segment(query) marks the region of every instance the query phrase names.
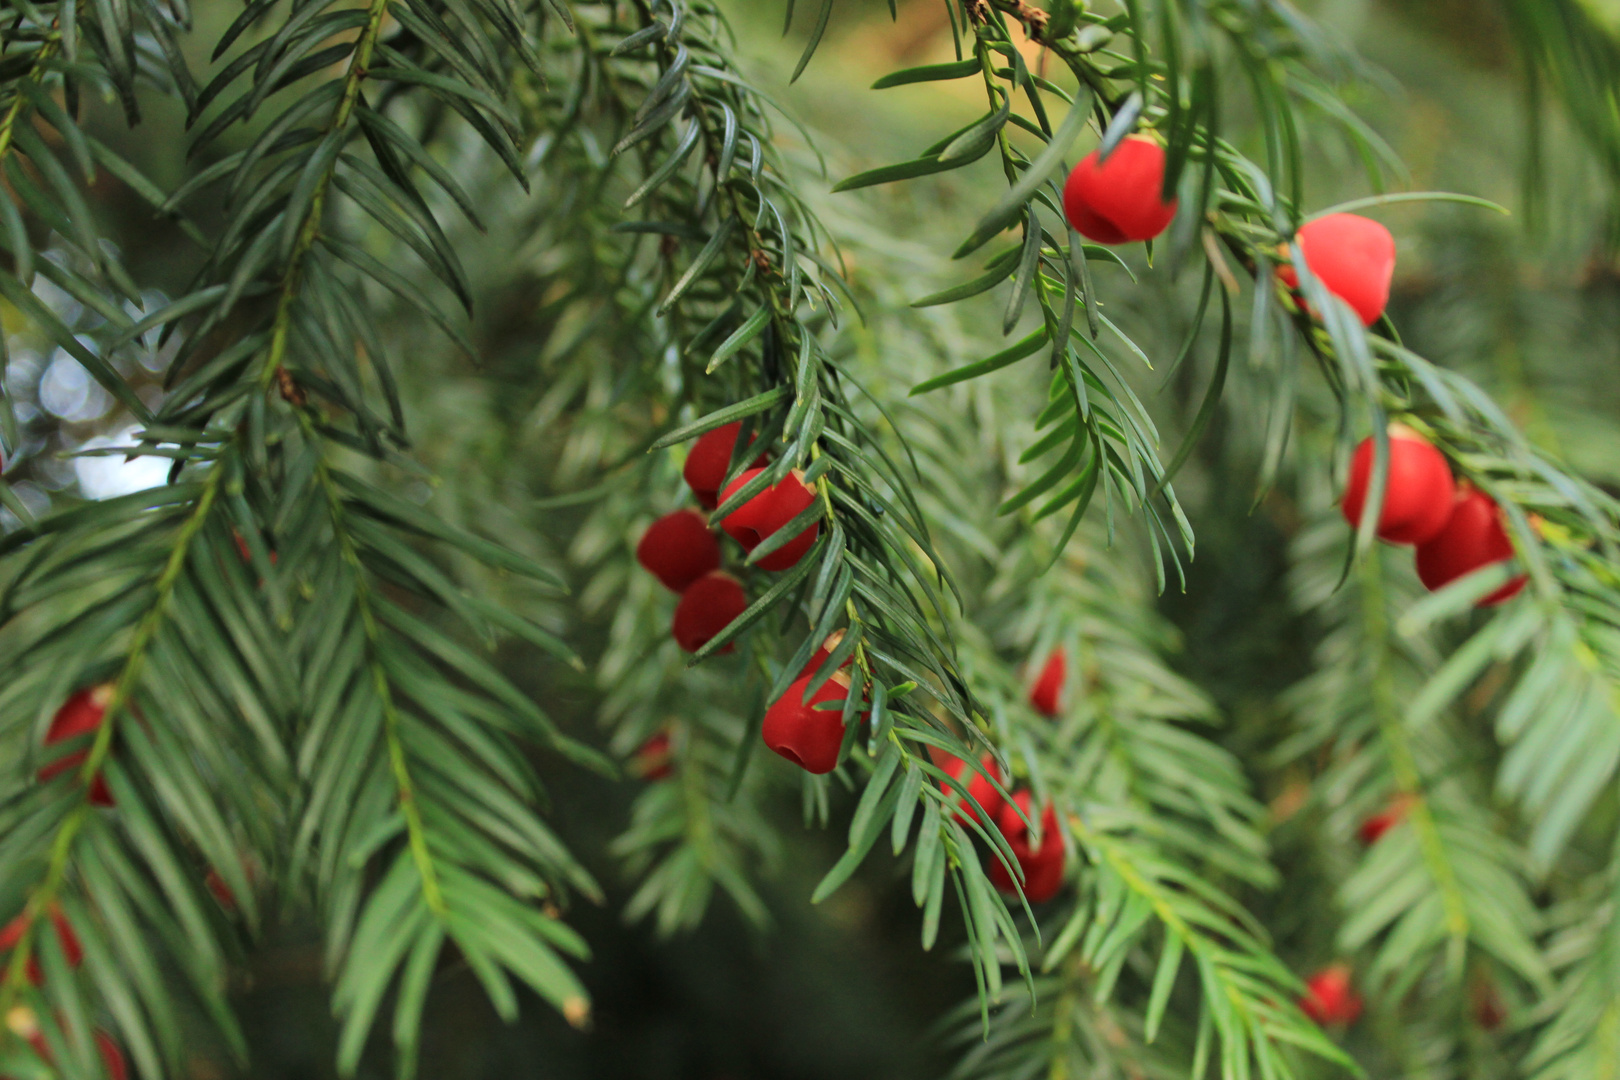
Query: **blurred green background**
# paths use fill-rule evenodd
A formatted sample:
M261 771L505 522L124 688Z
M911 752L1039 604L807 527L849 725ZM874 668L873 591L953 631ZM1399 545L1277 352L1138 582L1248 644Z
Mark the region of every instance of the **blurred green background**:
M596 953L582 973L596 1003L593 1027L578 1033L534 1000L513 1028L497 1021L469 973L447 971L429 1002L422 1075L436 1080L624 1078L687 1080L918 1078L945 1075L951 1063L930 1026L973 987L948 935L930 956L917 948L918 916L893 865L877 854L856 881L819 907L807 902L814 884L841 849L842 824L808 836L762 885L776 926L757 935L722 898L696 933L665 943L619 916L631 890L605 848L625 826L636 781L612 783L548 766L556 828L608 890L607 905L570 913ZM1470 207L1420 203L1378 212L1398 235L1400 262L1391 314L1414 350L1479 380L1532 436L1604 486L1620 487L1620 263L1612 258L1609 180L1550 99L1531 117L1519 50L1497 5L1476 0L1321 0L1303 5L1366 60L1365 80L1348 88L1350 101L1410 167L1409 189L1466 191L1513 208L1508 218ZM918 295L961 277L947 253L1002 182L989 159L942 179L825 197L838 176L901 158L981 112L984 105L953 83L870 92L871 81L891 69L950 57L950 32L939 0L904 0L893 23L882 0L841 4L827 42L802 80L783 86L808 30L806 13L784 39L781 0L725 0L756 80L816 132L831 178L807 184L834 217L843 199L938 262L938 276L915 284ZM1314 634L1291 610L1284 586L1287 539L1300 517L1286 486L1250 513L1259 451L1252 426L1216 421L1179 483L1200 538L1187 589L1169 591L1161 604L1186 638L1179 666L1214 695L1234 721L1227 738L1259 747L1275 737L1274 695L1304 672ZM331 1076L335 1034L312 927L279 926L247 962L238 1000L254 1046L253 1078L291 1080ZM78 449L116 426L109 401L73 367L21 347L7 376L40 455L18 493L40 510L61 492L97 493L153 480L118 471L117 459L56 460L49 451ZM1175 353L1197 283L1154 274L1135 289L1118 273L1099 283L1134 338L1156 358ZM179 289L196 257L116 190L107 191L104 205L138 279ZM1337 136L1310 141L1309 210L1367 193L1365 174ZM575 732L595 739L594 689L563 670L513 670ZM134 135L108 130L151 176L170 186L178 179L179 118L158 112ZM1149 401L1165 422L1167 443L1196 408L1206 376L1197 358ZM233 4L197 4L201 40L236 13ZM231 1075L202 1042L191 1073L198 1080ZM776 809L782 831L799 833L797 801ZM1238 409L1254 388L1238 369L1228 394ZM1620 29L1620 0L1592 1ZM391 1067L380 1052L362 1075L387 1077ZM1530 129L1539 128L1537 168L1528 167Z

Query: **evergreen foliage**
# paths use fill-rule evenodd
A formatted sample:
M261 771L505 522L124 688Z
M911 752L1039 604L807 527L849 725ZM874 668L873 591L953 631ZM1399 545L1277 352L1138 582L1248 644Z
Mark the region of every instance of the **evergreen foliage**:
M798 781L807 826L848 818L846 847L811 896L825 900L883 845L905 866L925 948L962 940L978 993L945 1021L965 1077L1434 1075L1583 1080L1620 1071L1614 784L1620 765L1620 502L1531 440L1480 386L1408 348L1387 315L1369 329L1312 274L1294 234L1313 217L1425 199L1500 210L1473 197L1398 191L1400 162L1344 101L1362 62L1281 0L1126 1L1106 14L1071 0L945 0L957 59L893 71L876 88L954 83L983 95L983 115L832 184L807 132L745 77L726 17L706 0L264 0L192 12L182 0L8 1L0 65L0 291L8 334L64 351L129 417L129 438L91 452L164 463L165 483L36 515L14 482L0 489L15 525L0 542L0 914L21 928L0 966L0 1075L101 1077L105 1030L149 1079L182 1073L194 1014L245 1064L230 979L267 923L301 913L319 919L343 1073L379 1038L410 1076L435 975L464 964L507 1020L526 987L579 1027L591 1018L569 906L603 891L547 822L544 769L615 770L651 737L670 735L674 773L646 786L612 852L638 884L624 914L670 936L700 923L718 891L758 928L772 921L757 879L789 843L769 813L790 778L759 750L761 718L826 646L803 697L848 672L840 769ZM1260 751L1231 744L1212 696L1171 666L1176 642L1153 597L1184 586L1197 531L1174 483L1214 424L1253 442L1255 501L1285 485L1312 516L1291 550L1293 602L1322 626L1310 674L1287 694L1288 733ZM815 488L814 504L732 567L750 607L689 659L669 640L669 600L632 559L636 537L681 497L680 447L733 421L742 425L727 479L770 460L714 511L716 521L792 473ZM1335 467L1371 432L1377 505L1395 418L1420 432L1504 508L1517 558L1427 595L1375 538L1371 512L1351 534L1332 507ZM1062 213L1067 166L1140 130L1163 138L1177 217L1144 262L1080 238ZM1587 4L1502 1L1527 57L1613 170L1612 42ZM952 173L986 159L1003 190L955 222L957 277L925 296L942 273L848 192ZM1056 807L1067 887L1044 905L996 892L992 868L1018 875L1009 840L972 811L975 770L1005 799L1017 787ZM108 176L145 204L192 274L171 298L126 265L94 199ZM1343 1040L1302 1011L1299 961L1353 956L1375 1020ZM566 730L511 672L520 665L551 687L589 671L611 756ZM141 173L109 131L179 115L189 134L167 188ZM1330 140L1364 165L1368 197L1313 209L1307 157ZM1138 388L1153 367L1204 386L1185 430L1168 440ZM1174 335L1122 299L1147 272L1196 284ZM1021 663L1065 654L1071 687L1054 720L1032 709ZM12 479L50 466L9 396L0 427ZM1267 918L1279 900L1333 896L1342 915L1296 936ZM105 711L92 731L60 743L51 720L71 694L94 686ZM793 79L815 62L836 4L784 4L805 40ZM1311 793L1280 828L1253 783L1306 776ZM1288 882L1271 855L1279 842L1317 844L1316 881ZM770 574L758 562L812 525L816 544L793 568ZM1526 594L1486 616L1472 606L1522 570ZM1365 818L1396 805L1400 820L1364 850L1352 838ZM509 467L518 452L545 463L538 482ZM1033 43L1062 71L1030 68Z

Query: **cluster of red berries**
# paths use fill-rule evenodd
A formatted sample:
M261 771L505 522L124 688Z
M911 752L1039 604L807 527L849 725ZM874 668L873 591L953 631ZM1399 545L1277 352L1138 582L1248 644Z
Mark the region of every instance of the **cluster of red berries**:
M994 757L985 755L964 785L968 794L982 812L980 820L986 828L999 828L1012 852L1023 880L1023 895L1034 904L1051 899L1063 887L1066 853L1055 808L1049 801L1040 811L1040 839L1036 843L1028 823L1034 818L1032 793L1024 788L1005 800L988 777L995 769ZM998 891L1015 896L1019 890L1011 873L998 854L993 852L987 856L988 876ZM957 796L955 813L958 820L967 825L979 812L966 800ZM943 766L948 776L960 781L969 767L963 759L952 758ZM941 783L941 789L949 794L955 789L948 783Z
M1390 430L1386 487L1376 534L1388 543L1416 545L1416 570L1425 587L1434 591L1472 572L1512 558L1515 552L1503 524L1501 509L1491 497L1465 483L1456 483L1444 455L1415 432L1395 424ZM1372 438L1363 441L1353 455L1349 480L1341 506L1346 519L1354 526L1359 523L1370 485L1375 450ZM1499 604L1517 594L1527 581L1522 574L1478 602L1482 606Z
M942 767L948 776L962 784L967 797L955 796L956 819L967 825L976 815L985 827L999 829L1012 852L1023 879L1023 893L1030 902L1042 902L1055 896L1063 884L1066 855L1055 807L1049 802L1040 810L1040 843L1034 843L1029 823L1033 818L1033 796L1026 788L1015 792L1006 800L989 777L996 772L994 756L986 754L975 771L963 759L951 757ZM1067 675L1066 653L1060 646L1050 651L1028 694L1033 709L1052 719L1058 715ZM989 880L1002 892L1013 896L1019 891L1012 875L998 855L991 854L987 863ZM949 795L956 789L946 781L940 789ZM998 773L1004 786L1010 777Z
M721 570L721 550L705 514L685 508L662 517L652 525L637 544L637 561L680 597L673 619L672 633L682 650L696 652L745 610L748 602L740 581ZM813 504L816 493L794 472L750 498L720 523L723 530L749 553ZM706 433L695 443L684 466L684 477L702 507L711 510L760 475L767 460L763 455L721 491L742 424L735 422ZM779 571L793 567L813 545L819 533L819 524L813 524L756 563L762 570Z
M1178 202L1161 198L1167 156L1163 148L1150 139L1134 135L1121 141L1104 160L1100 151L1091 153L1073 169L1064 187L1064 214L1073 228L1091 241L1111 245L1148 241L1160 235L1175 217ZM1354 214L1337 213L1314 219L1300 228L1295 238L1306 264L1327 290L1342 298L1369 327L1382 315L1388 299L1396 258L1394 238L1382 224ZM1278 279L1288 288L1298 290L1298 277L1292 265L1279 268Z

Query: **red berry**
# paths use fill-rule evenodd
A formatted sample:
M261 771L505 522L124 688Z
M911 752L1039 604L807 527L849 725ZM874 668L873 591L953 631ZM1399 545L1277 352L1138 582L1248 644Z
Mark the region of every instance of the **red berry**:
M1403 820L1415 800L1412 796L1403 794L1392 799L1384 810L1366 819L1359 828L1358 833L1362 843L1369 846L1375 843L1392 828Z
M671 752L671 741L668 732L659 732L647 739L635 752L634 771L645 781L654 782L665 779L672 775L674 770Z
M1416 565L1419 578L1428 589L1435 590L1476 570L1512 558L1515 552L1502 523L1500 509L1493 499L1481 491L1470 488L1459 493L1446 527L1430 540L1417 548ZM1479 607L1498 604L1518 594L1527 580L1521 575L1478 602Z
M722 523L724 530L749 552L814 503L816 493L794 473L760 492L726 517ZM760 560L756 565L767 571L785 570L794 566L813 545L819 533L819 523L813 523L796 537ZM722 502L761 473L762 469L750 469L727 486L722 496Z
M808 676L797 679L767 711L762 726L762 739L771 750L812 774L825 774L836 768L845 730L841 709L815 709L815 705L825 702L842 705L849 697L850 679L842 673L835 673L812 696L807 704L803 699L811 681Z
M742 424L738 421L707 432L695 442L686 460L683 471L684 478L702 506L711 510L718 505L717 495L724 481ZM767 459L762 455L754 462L755 466L764 464Z
M681 648L688 652L695 652L716 635L747 608L747 598L739 582L728 574L716 570L700 578L683 592L675 610L672 627L673 635ZM720 651L729 653L734 646L728 644Z
M1378 537L1392 544L1422 544L1438 535L1450 518L1457 493L1449 465L1440 451L1412 431L1397 427L1390 431L1387 475L1382 510L1377 526ZM1340 507L1352 527L1358 526L1371 482L1376 448L1373 438L1367 438L1357 448L1352 458L1349 481Z
M709 530L705 517L694 510L687 509L673 512L660 518L651 525L638 543L636 553L637 561L672 591L681 592L699 578L720 568L720 551L718 542Z
M53 718L45 739L46 744L50 745L90 734L99 727L105 714L106 706L112 695L112 688L108 683L76 692L62 705ZM66 755L43 766L38 773L38 778L42 783L81 764L88 757L88 750L80 750ZM115 804L104 779L98 774L91 784L90 801L95 805L109 807Z
M1386 308L1396 260L1395 242L1387 228L1373 220L1353 214L1339 213L1315 219L1301 227L1296 237L1306 264L1327 290L1347 303L1368 327L1377 321ZM1278 278L1289 288L1298 288L1298 276L1291 265L1278 269Z
M1015 793L1011 802L1002 804L998 816L1001 829L1023 875L1023 891L1028 902L1039 903L1051 899L1063 886L1066 855L1055 809L1051 803L1046 804L1041 816L1041 845L1031 848L1029 827L1023 818L1029 815L1032 802L1031 793L1026 790ZM991 854L988 874L993 885L1004 893L1015 895L1018 890L1013 877L997 855Z
M1096 242L1113 245L1152 239L1164 231L1174 217L1178 203L1161 200L1166 158L1163 148L1147 138L1132 136L1122 141L1104 162L1097 151L1087 156L1072 170L1064 189L1064 210L1070 224L1081 234Z
M981 770L973 771L965 784L966 792L984 812L984 824L989 825L995 822L1003 807L1004 798L988 777L998 773L993 755L985 754L980 761ZM944 765L944 771L952 778L960 780L968 769L967 761L953 757ZM958 795L955 799L957 806L955 817L965 825L971 821L971 804ZM941 781L941 790L948 795L953 795L956 790L952 785Z
M1067 676L1066 653L1060 645L1051 652L1030 692L1030 704L1039 712L1048 717L1056 717L1060 711L1059 706Z
M1353 1023L1362 1012L1363 1002L1352 986L1352 972L1347 964L1333 964L1307 979L1307 994L1299 1002L1300 1009L1320 1025Z
M58 907L53 906L50 915L62 952L70 967L75 968L82 962L83 954L82 947L71 925ZM0 952L8 951L16 947L29 923L24 913L16 917L0 929ZM27 975L32 985L39 986L44 982L43 970L38 958L37 938L27 964Z

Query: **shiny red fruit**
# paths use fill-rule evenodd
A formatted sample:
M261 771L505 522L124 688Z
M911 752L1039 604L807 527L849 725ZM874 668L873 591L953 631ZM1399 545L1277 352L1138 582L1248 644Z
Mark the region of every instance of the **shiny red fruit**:
M1443 530L1416 550L1416 568L1421 581L1429 590L1436 590L1476 570L1514 557L1515 551L1504 527L1500 508L1488 495L1476 489L1468 489L1458 495L1448 522ZM1524 586L1526 579L1522 574L1479 601L1478 607L1498 604L1517 594Z
M1306 264L1326 289L1347 303L1368 327L1378 320L1387 305L1396 259L1395 239L1382 224L1359 215L1339 213L1315 219L1301 227L1295 237ZM1298 288L1298 276L1291 265L1278 269L1278 278L1290 288Z
M105 684L75 692L59 709L53 718L45 739L47 746L93 733L101 723L113 691L110 685ZM81 765L88 756L88 750L79 750L54 760L41 768L37 777L42 783ZM115 804L104 779L98 774L91 784L90 800L94 805L110 807Z
M684 479L693 491L701 506L711 510L718 505L718 494L726 476L741 427L740 420L710 431L698 438L688 455L683 470ZM763 454L754 462L755 466L763 465L767 459Z
M681 592L699 578L720 568L720 550L717 540L709 530L705 516L693 510L685 509L665 515L651 525L638 543L635 554L638 562L672 591Z
M763 490L726 517L722 523L723 529L749 552L815 503L815 492L795 474L790 474L774 485ZM770 571L784 570L793 567L813 545L819 533L819 523L813 523L790 541L758 561L759 568ZM727 486L721 498L723 502L764 470L750 469Z
M728 574L716 571L697 580L684 591L674 613L672 630L679 647L688 652L696 652L747 608L747 598L739 582ZM728 644L720 651L729 653L734 646Z
M634 770L643 781L654 782L668 778L674 771L670 735L666 732L659 732L646 740L635 752Z
M1376 531L1379 538L1394 544L1422 544L1439 534L1449 521L1456 498L1455 484L1448 462L1438 450L1415 433L1403 430L1390 432L1388 469L1382 509ZM1341 507L1345 517L1352 527L1358 526L1371 482L1376 448L1370 436L1358 446L1351 460L1350 474Z
M71 925L59 908L52 908L50 917L56 932L61 949L70 967L77 968L82 961L83 955L82 947ZM0 952L7 952L16 946L28 924L26 915L19 915L0 929ZM27 975L32 985L39 986L44 982L43 969L38 958L38 947L37 935L27 965Z
M826 774L836 767L845 732L841 708L849 696L850 680L843 673L835 673L812 696L808 703L802 700L811 680L808 676L797 679L767 711L762 725L762 739L771 750L812 774ZM815 709L822 702L839 704L840 709Z
M1029 815L1032 802L1031 792L1025 790L1014 794L1011 802L1003 803L998 816L1001 829L1024 877L1023 894L1030 903L1039 903L1051 899L1063 886L1066 855L1055 808L1048 802L1041 815L1041 842L1039 847L1032 847L1029 827L1023 819ZM991 853L988 872L992 884L1002 892L1015 895L1018 890L1014 879L997 855Z
M989 776L999 774L993 755L985 754L980 761L981 770L969 770L966 760L953 757L944 765L944 771L951 777L960 781L966 773L970 774L964 785L968 794L984 812L983 823L988 826L995 822L1004 805L1004 797L990 781ZM953 796L957 806L955 817L965 825L971 821L972 805L956 793L956 788L947 783L941 782L941 790L949 796Z
M1164 231L1176 215L1177 202L1161 200L1166 158L1163 148L1146 137L1131 136L1122 141L1104 161L1096 151L1086 157L1073 169L1064 187L1064 210L1069 223L1084 236L1099 243L1114 245L1152 239Z
M1333 964L1307 979L1307 993L1299 1002L1299 1006L1312 1020L1322 1025L1351 1024L1358 1018L1363 1008L1362 999L1353 988L1351 968L1345 964Z
M1058 716L1067 674L1066 653L1060 645L1053 649L1030 691L1029 701L1037 711L1050 718Z

